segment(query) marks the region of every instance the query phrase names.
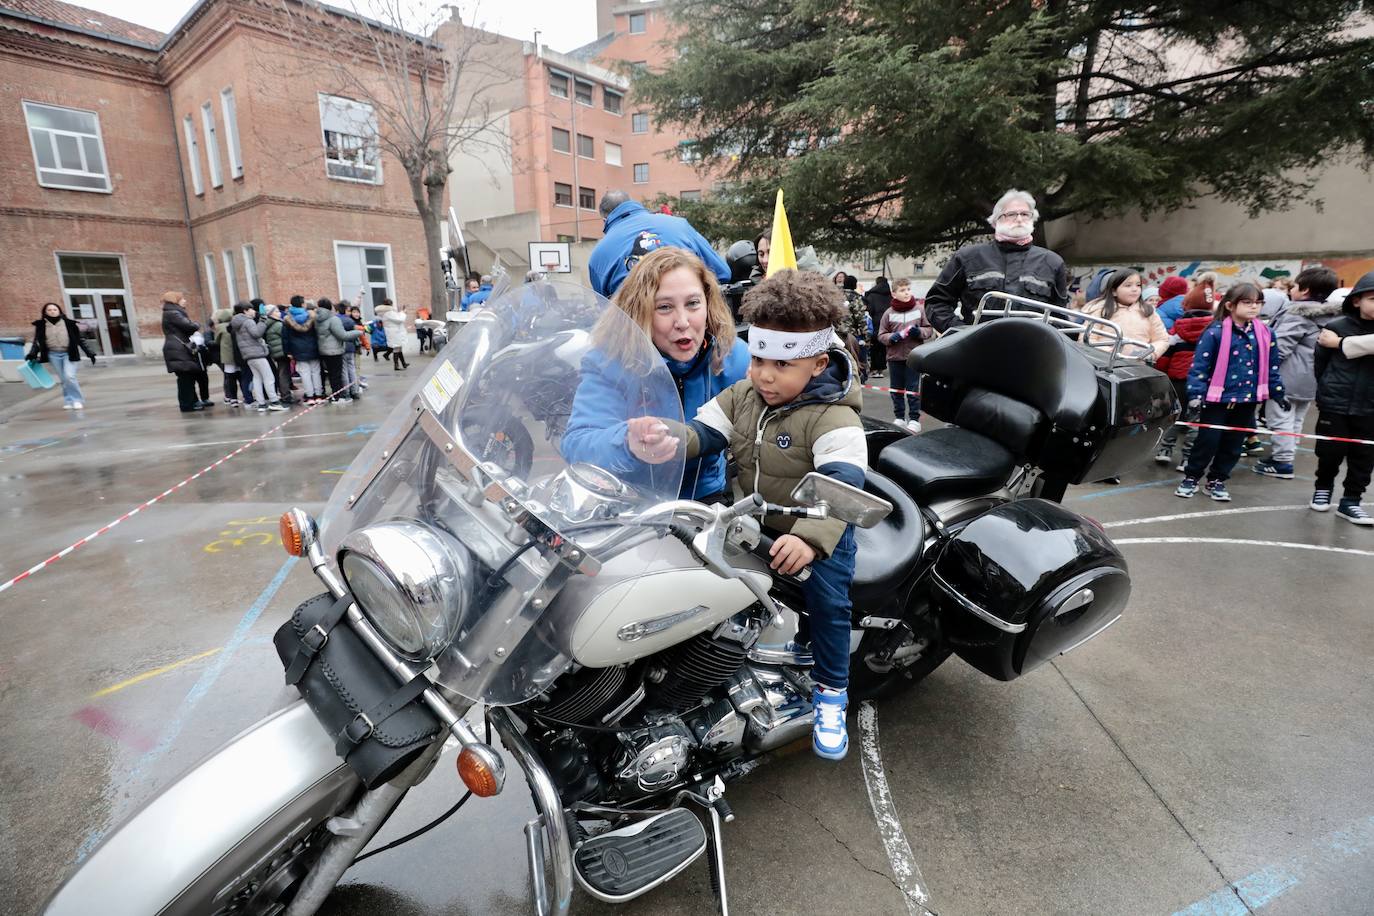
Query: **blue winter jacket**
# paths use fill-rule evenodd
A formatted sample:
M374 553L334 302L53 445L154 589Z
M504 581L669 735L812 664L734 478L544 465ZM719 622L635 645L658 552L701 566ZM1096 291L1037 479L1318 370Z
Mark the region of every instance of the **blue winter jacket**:
M1174 322L1181 316L1184 310L1184 295L1178 295L1166 300L1155 309L1165 327L1172 335Z
M661 213L651 213L639 202L627 201L616 208L605 221L603 237L592 252L588 268L592 288L602 296L612 297L639 258L658 248L668 246L683 248L697 254L722 284L730 281L730 271L724 260L685 219Z
M467 311L471 306L483 304L491 294L493 288L491 284L480 285L477 291L466 293L462 296L460 305L462 311Z
M601 466L632 483L652 483L653 467L631 456L626 441L626 419L647 412L640 404L642 384L626 375L625 370L602 350L592 350L583 359L580 381L567 430L560 445L563 456L568 462L585 461ZM748 345L736 338L719 374L710 372L711 353L709 344L690 364L664 358L677 383L684 417L691 419L702 405L747 375L749 364ZM683 498L702 498L726 489L726 462L724 454L714 454L687 461L679 495ZM648 406L648 412L672 417L678 409L670 405Z
M1219 403L1257 403L1257 374L1259 370L1259 357L1255 332L1256 319L1242 332L1238 327L1233 330L1226 378ZM1213 322L1202 333L1197 342L1192 366L1187 379L1188 399L1205 398L1217 360L1222 338L1222 322ZM1268 399L1277 399L1285 396L1279 369L1280 357L1271 332L1268 374Z
M312 311L300 306L293 306L287 309L287 320L283 322L283 345L285 352L299 361L318 361L320 357L317 331L313 323L304 330L298 330L296 326L305 327L305 323L313 316Z
M370 339L373 347L377 349L387 349L385 329L381 320L376 318L366 326L370 334Z

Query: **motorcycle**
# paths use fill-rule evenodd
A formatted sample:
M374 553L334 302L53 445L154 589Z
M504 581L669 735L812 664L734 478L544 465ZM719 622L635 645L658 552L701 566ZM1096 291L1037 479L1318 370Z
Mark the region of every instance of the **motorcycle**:
M468 321L348 468L318 523L298 508L281 516L287 552L306 558L326 591L297 608L273 640L299 701L248 729L146 804L93 851L48 902L48 914L314 914L413 785L431 776L444 747L454 741L466 799L499 794L508 779L492 733L523 773L538 813L523 828L537 914L568 913L576 886L601 901L627 902L668 881L704 856L721 913L729 914L724 825L734 819L725 790L761 756L810 735L812 685L799 580L770 570L766 516L837 517L855 525L859 546L853 589L851 692L858 697L890 694L925 677L953 654L998 680L1013 680L1096 636L1120 618L1132 589L1125 561L1100 525L1059 505L1068 484L1106 477L1147 459L1178 408L1166 376L1123 356L1119 328L1095 318L1094 339L1116 332L1110 349L1076 343L1084 317L1002 296L999 317L918 348L910 364L922 374L926 411L952 424L917 435L865 417L871 469L862 490L813 473L796 488L791 507L767 505L753 493L728 506L679 499L685 460L604 468L565 460L547 437L533 437L527 462L481 456L484 431L545 423L537 406L554 392L516 392L519 386L570 385L529 367L571 347L616 368L628 420L641 415L682 420L676 385L646 334L619 310L580 286L542 282L510 290ZM468 722L480 711L484 736Z

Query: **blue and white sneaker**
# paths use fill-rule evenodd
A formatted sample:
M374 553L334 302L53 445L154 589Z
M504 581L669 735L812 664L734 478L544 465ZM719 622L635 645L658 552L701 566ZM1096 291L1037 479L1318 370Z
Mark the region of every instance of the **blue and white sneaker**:
M1295 479L1293 463L1281 463L1270 460L1255 463L1252 467L1253 472L1262 475L1282 479Z
M1191 498L1195 496L1199 487L1198 481L1194 478L1185 477L1180 483L1173 494L1182 498Z
M813 691L814 720L813 725L813 750L819 757L839 761L847 755L848 746L846 720L848 697L846 690L835 690L817 685Z
M1374 519L1361 506L1358 502L1342 499L1337 509L1337 516L1358 526L1367 527L1374 526Z
M1205 488L1205 492L1211 499L1221 502L1229 502L1232 498L1225 481L1213 480L1209 480Z

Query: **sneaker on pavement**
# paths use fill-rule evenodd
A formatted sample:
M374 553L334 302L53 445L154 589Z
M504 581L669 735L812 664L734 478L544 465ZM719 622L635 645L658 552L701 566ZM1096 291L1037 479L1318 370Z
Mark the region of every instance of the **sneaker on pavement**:
M906 420L905 426L913 433L920 433L922 428L921 423L915 419Z
M80 401L76 401L71 404L72 409L84 409L84 403Z
M336 399L338 403L352 403L353 399L352 397L343 397Z
M1336 514L1347 521L1359 526L1374 527L1374 519L1362 507L1360 503L1342 500L1338 506Z
M1155 453L1154 459L1156 463L1163 465L1169 465L1172 461L1173 451L1172 447L1160 446Z
M1181 460L1175 469L1177 472L1182 473L1186 471L1187 461L1186 457Z
M1258 437L1253 437L1245 442L1242 453L1246 457L1262 454L1266 448Z
M1176 489L1174 495L1183 498L1191 498L1195 496L1198 490L1198 481L1193 478L1184 478Z
M1282 479L1294 479L1294 467L1292 463L1278 463L1271 460L1265 460L1255 464L1252 469L1256 474Z
M68 410L74 409L74 405L71 403L63 403L63 409Z
M814 718L813 723L813 750L820 757L831 760L841 760L846 756L848 748L846 717L848 699L846 690L835 690L817 685L813 691Z
M255 409L259 412L267 412L268 408L268 405L260 403L255 406Z
M1318 512L1328 512L1331 508L1331 503L1332 491L1327 489L1316 489L1308 508Z
M1224 502L1231 501L1232 497L1227 488L1225 481L1210 480L1207 484L1205 489L1208 496L1215 501Z
M270 411L285 411L289 409L279 402L273 402L265 408Z

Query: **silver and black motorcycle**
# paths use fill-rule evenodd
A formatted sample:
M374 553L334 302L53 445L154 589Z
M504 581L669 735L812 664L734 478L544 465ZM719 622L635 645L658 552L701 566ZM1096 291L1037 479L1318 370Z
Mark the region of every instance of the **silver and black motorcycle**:
M307 558L327 591L296 609L274 641L299 701L247 730L154 798L105 839L51 898L49 914L314 914L412 786L429 776L445 746L457 742L457 769L471 795L494 796L508 783L499 741L529 785L537 815L524 826L536 913L568 913L576 886L601 901L629 902L705 857L722 914L728 911L723 825L733 819L725 789L761 755L810 735L812 685L798 581L771 573L763 516L781 512L851 521L858 532L851 667L854 698L884 694L921 679L953 653L996 679L1012 680L1101 633L1121 615L1131 590L1125 561L1099 525L1058 505L1068 484L1107 477L1147 458L1177 407L1166 377L1123 355L1120 331L1101 321L1083 346L1083 317L1002 296L998 318L918 348L911 364L923 374L924 410L950 424L916 436L866 418L871 470L862 491L813 473L795 490L795 507L768 506L752 494L727 507L679 499L684 462L606 468L564 460L551 436L529 435L530 454L487 449L494 430L537 429L561 393L524 390L538 384L576 388L576 375L544 371L557 354L593 355L615 371L625 415L604 434L623 437L624 422L641 415L682 419L677 387L647 336L619 310L579 286L541 281L502 294L458 333L346 471L318 524L297 508L282 516L287 551Z

